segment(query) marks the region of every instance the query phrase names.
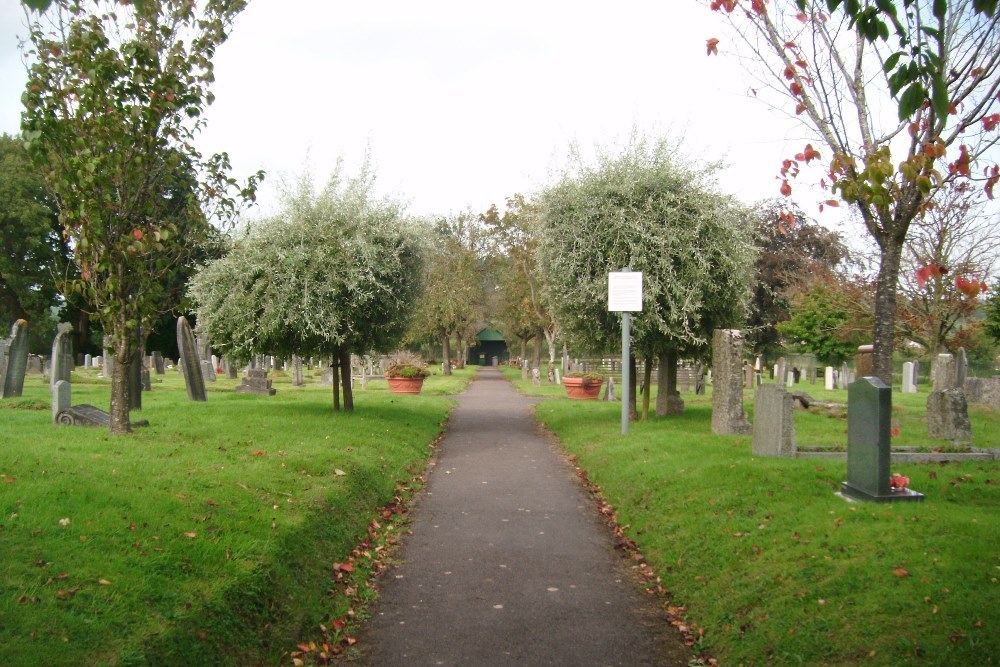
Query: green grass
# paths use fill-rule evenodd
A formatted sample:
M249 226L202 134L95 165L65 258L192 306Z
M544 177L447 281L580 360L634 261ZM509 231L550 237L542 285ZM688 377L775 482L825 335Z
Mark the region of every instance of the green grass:
M343 616L352 601L329 596L332 563L348 559L379 509L398 495L397 485L421 469L453 403L447 396L461 391L474 372L465 370L450 378L430 377L421 396L395 396L382 380L355 394L355 414L332 413L331 389L310 385L296 389L281 372L273 373L276 397L234 393L235 380L210 383L207 403L189 402L178 373L154 379L154 391L144 394L141 416L152 423L127 437L111 437L106 430L52 425L47 385L37 376L30 375L23 398L0 401L0 656L0 665L273 664L325 621ZM107 408L110 384L91 373L74 374L73 401Z
M671 604L687 608L687 620L705 630L701 645L725 665L991 665L1000 662L1000 470L998 462L896 465L893 469L912 478L911 487L926 494L923 504L849 504L835 494L847 471L844 461L753 457L748 436L713 436L710 427L710 398L685 394L685 414L631 425L628 437L620 434L620 405L593 401L549 400L536 406L538 417L555 433L601 491L673 597ZM896 396L901 443L930 446L921 407L927 395ZM846 438L844 420L799 413L796 418L800 446L817 440L834 445ZM977 446L999 446L1000 415L977 407L971 411ZM551 387L535 388L517 379L516 384L526 393L558 394ZM817 398L847 395L843 392L813 391L805 389Z

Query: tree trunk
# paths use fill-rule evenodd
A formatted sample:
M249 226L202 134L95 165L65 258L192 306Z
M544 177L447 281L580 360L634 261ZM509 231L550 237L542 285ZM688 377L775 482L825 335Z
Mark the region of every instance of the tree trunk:
M351 356L350 351L346 346L339 349L339 358L343 388L344 404L344 410L347 412L353 412L353 395L351 375Z
M542 347L542 331L537 331L534 337L532 360L532 368L540 370Z
M649 421L649 412L651 389L653 358L652 356L647 356L644 362L644 379L643 388L642 417L643 421Z
M446 377L452 375L450 357L451 359L450 338L450 333L445 333L442 337L442 349L444 358L443 363L443 373Z
M115 339L114 348L116 358L113 368L112 376L111 399L109 414L109 432L114 435L121 435L131 433L131 427L129 413L129 386L128 378L135 345L134 332L126 329L119 337Z
M900 262L902 250L902 243L896 243L890 237L881 249L879 269L876 286L875 325L873 347L873 374L878 377L888 386L892 387L892 360L896 313L896 290L900 268Z
M630 421L638 421L637 400L637 368L635 356L631 354L629 356L630 380L630 386L622 390L628 392L629 409Z
M457 336L457 345L458 349L457 368L460 369L465 369L465 359L467 354L464 343L464 338L460 332Z
M340 360L339 349L331 359L330 366L332 371L333 403L333 408L335 412L339 412L341 409L340 394Z
M549 375L552 375L554 370L556 353L556 331L549 331L547 330L544 332L549 354L548 369Z

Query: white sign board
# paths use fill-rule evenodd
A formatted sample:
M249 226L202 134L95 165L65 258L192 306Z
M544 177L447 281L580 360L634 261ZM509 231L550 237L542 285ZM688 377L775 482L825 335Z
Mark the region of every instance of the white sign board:
M609 272L608 311L642 312L642 272Z

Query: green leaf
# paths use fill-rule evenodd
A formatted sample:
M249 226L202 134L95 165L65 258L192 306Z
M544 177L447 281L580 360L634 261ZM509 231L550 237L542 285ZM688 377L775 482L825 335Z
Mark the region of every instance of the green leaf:
M950 108L950 100L948 94L947 86L943 79L942 75L938 71L932 79L932 106L936 114L941 118L945 118L949 114Z
M904 54L903 52L896 52L889 56L886 60L883 68L885 73L889 74L895 69L897 65L899 60Z
M916 112L923 104L927 98L927 92L923 85L919 82L915 82L908 87L901 97L899 103L899 120L904 121Z
M934 0L933 9L933 13L936 18L943 22L947 13L947 0Z
M52 0L22 0L24 4L28 6L29 8L40 12L44 12L48 9L52 2Z

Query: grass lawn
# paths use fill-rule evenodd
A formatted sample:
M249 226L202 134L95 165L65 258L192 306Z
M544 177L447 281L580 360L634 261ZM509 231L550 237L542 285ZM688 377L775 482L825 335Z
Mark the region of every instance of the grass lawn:
M536 413L589 475L672 596L670 606L685 608L687 621L705 631L700 644L724 665L1000 665L1000 465L997 461L893 466L893 470L911 477L911 487L926 494L925 503L851 504L835 495L847 472L844 461L753 457L750 436L712 436L710 398L685 394L685 414L631 425L628 437L620 434L620 404L560 399L540 402ZM927 439L922 395L894 394L894 418L900 433L893 444L934 448L948 444ZM846 420L799 412L796 417L799 445L844 446ZM970 410L976 447L1000 447L1000 413L976 405ZM561 387L532 387L510 369L504 371L526 393L560 397ZM816 399L846 400L846 394L805 386ZM747 391L744 404L752 414L752 394Z
M428 378L422 396L392 396L384 381L372 381L366 391L355 391L355 414L333 413L330 389L312 384L296 389L282 372L273 373L276 397L234 393L235 380L210 383L207 403L189 402L178 372L154 378L154 390L144 394L141 414L152 423L127 437L111 437L106 430L52 425L48 387L38 375L29 376L23 397L0 402L0 665L225 665L272 664L358 604L356 591L334 595L337 563L346 562L375 526L391 542L392 523L378 511L406 491L401 486L421 471L453 403L447 395L460 392L475 372ZM90 371L73 374L73 402L108 407L110 384Z

